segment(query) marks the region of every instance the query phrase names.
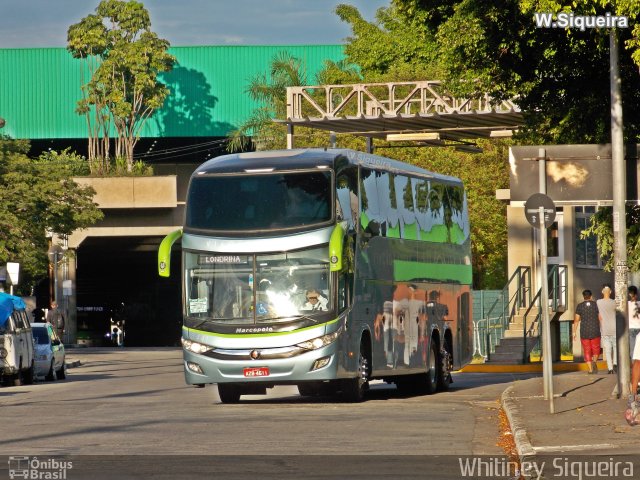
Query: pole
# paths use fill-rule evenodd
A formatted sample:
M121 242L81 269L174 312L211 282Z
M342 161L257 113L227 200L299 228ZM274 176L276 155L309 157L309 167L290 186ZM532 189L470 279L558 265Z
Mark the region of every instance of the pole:
M54 266L53 264L54 270L53 274L54 276L54 281L53 300L55 302L57 302L58 296L58 256L57 251L54 255Z
M548 288L547 275L543 274L547 271L547 244L544 207L540 206L539 209L540 233L540 254L542 276L540 302L542 324L543 326L542 334L543 372L544 396L545 400L549 400L550 413L554 414L553 372L551 344L551 338L548 299Z
M622 332L617 333L618 358L618 380L614 394L620 392L624 398L630 394L630 359L628 325L627 285L628 280L626 224L625 208L626 194L626 175L624 161L623 117L621 94L621 81L619 73L618 55L618 43L616 31L613 27L610 31L610 73L611 95L611 139L613 182L613 221L616 307L625 320Z
M539 277L540 285L540 308L542 328L543 379L543 391L545 400L549 400L550 412L551 414L555 413L553 393L553 356L551 348L551 336L548 301L548 271L547 248L547 237L544 207L539 206L540 238L540 273ZM546 149L540 148L538 153L539 171L539 192L546 195Z

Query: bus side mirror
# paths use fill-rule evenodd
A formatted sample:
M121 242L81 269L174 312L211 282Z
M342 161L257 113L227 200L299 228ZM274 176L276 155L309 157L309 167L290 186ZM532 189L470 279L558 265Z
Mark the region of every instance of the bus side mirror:
M160 277L170 277L170 271L171 249L173 245L182 235L182 230L176 230L165 237L160 244L158 251L158 272Z
M342 271L343 259L343 250L346 222L341 223L336 225L331 235L329 243L330 272Z

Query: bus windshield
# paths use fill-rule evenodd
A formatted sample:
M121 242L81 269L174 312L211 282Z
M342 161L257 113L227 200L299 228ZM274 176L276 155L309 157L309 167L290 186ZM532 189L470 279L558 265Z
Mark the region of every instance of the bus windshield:
M323 223L331 220L331 172L326 169L300 172L244 175L197 176L192 179L187 197L186 228L219 231L239 231L268 230L299 227Z
M268 323L289 320L293 317L304 316L312 317L333 309L329 290L329 270L328 247L324 247L288 253L250 255L216 254L197 252L185 252L185 288L187 316L208 321L236 324Z

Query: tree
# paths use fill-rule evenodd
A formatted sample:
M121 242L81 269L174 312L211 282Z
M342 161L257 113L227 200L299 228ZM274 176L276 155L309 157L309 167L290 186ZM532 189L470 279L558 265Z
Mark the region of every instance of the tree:
M268 74L260 73L251 78L245 91L259 106L239 128L229 134L228 151L238 151L247 149L253 146L259 150L284 148L286 144L286 129L282 124L274 123L273 119L285 119L287 111L287 102L286 91L287 87L308 85L304 62L285 51L275 55L271 61ZM326 60L323 68L317 75L316 84L337 83L346 83L360 80L360 75L356 66L343 60L337 62ZM310 146L327 146L326 136L319 136L308 128L297 128L296 134L301 144L305 143Z
M229 151L240 151L255 146L260 150L273 145L273 139L277 138L283 140L285 132L284 127L273 123L273 118L286 118L286 88L290 86L300 86L306 84L306 76L302 62L284 50L275 55L271 61L269 74L259 73L252 78L244 92L260 105L252 113L249 118L234 131L229 134Z
M453 94L468 96L487 94L499 99L514 98L525 113L527 128L521 130L521 140L537 143L593 143L609 141L609 88L608 29L587 29L536 28L534 12L555 12L571 10L577 14L604 15L608 12L636 16L640 2L633 0L618 2L595 0L557 2L545 0L503 0L492 2L465 0L450 2L435 0L392 0L398 15L410 21L422 19L427 30L434 33L438 47L437 61L446 74L442 77ZM637 86L637 38L638 26L632 29L619 29L618 33L629 48L624 51L620 58L625 114L625 132L628 139L635 139L640 131L640 96Z
M592 216L588 228L580 232L581 238L595 237L597 249L601 258L605 260L604 271L612 271L614 266L614 254L613 213L612 207L602 207ZM627 264L630 271L635 272L640 271L640 205L627 205L626 210L627 240Z
M163 104L170 91L158 79L158 74L171 70L176 59L168 53L169 43L150 30L151 24L148 12L141 3L135 1L103 0L96 9L96 14L90 14L68 29L68 49L75 58L85 59L91 78L83 87L83 97L78 103L77 112L86 117L89 133L89 162L106 162L109 156L109 140L111 123L116 130L115 156L126 158L129 172L133 169L133 152L141 131L146 122Z
M89 187L82 187L75 183L71 176L86 173L87 165L85 159L67 151L59 152L50 151L35 159L27 157L30 146L28 141L11 139L3 136L0 140L0 265L9 261L19 262L21 266L21 281L20 290L25 293L41 279L46 277L48 264L46 231L50 231L62 235L68 235L76 230L88 227L104 216L93 202L94 190Z

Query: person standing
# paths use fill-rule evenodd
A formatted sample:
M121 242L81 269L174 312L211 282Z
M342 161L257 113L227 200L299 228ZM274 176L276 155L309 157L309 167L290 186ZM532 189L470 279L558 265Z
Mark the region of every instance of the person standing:
M592 292L587 289L582 292L583 297L583 301L576 307L573 327L573 336L575 340L579 326L580 332L580 337L584 355L584 360L587 364L589 374L597 373L597 359L600 353L600 323L601 319L597 304L592 298Z
M612 374L616 371L617 367L616 322L616 305L615 300L611 299L612 293L611 285L605 284L602 289L602 298L596 302L601 319L601 344L607 364L608 374Z
M56 301L51 302L51 309L47 313L46 317L46 321L52 324L58 335L58 336L62 342L65 329L65 318L62 312L58 309L58 305Z
M640 332L640 303L638 299L638 290L636 286L631 285L628 289L628 317L629 339L629 345L630 353L633 354L637 336Z

